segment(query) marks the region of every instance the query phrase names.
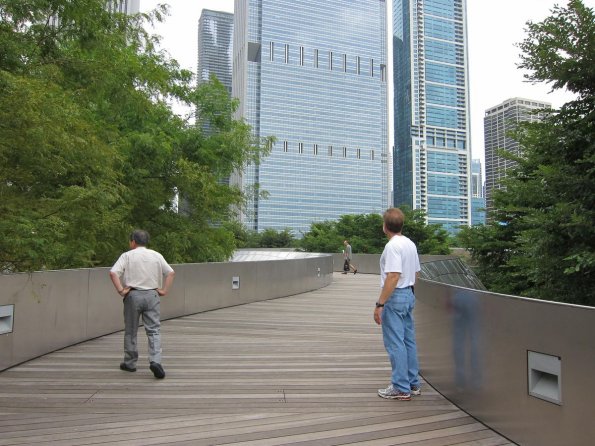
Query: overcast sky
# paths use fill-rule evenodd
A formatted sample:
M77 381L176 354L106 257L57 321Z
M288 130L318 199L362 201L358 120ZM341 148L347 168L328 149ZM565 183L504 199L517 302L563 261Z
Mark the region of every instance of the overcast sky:
M483 0L467 0L469 55L469 78L471 119L472 157L481 159L484 172L483 121L485 110L513 97L522 97L550 102L557 108L571 97L567 94L560 92L549 94L550 88L546 85L534 85L526 82L523 77L523 72L515 67L519 60L519 51L515 44L523 40L525 24L529 21L538 22L547 17L555 4L566 5L568 0L500 0L496 2ZM198 20L203 8L220 11L233 12L234 0L141 0L141 11L152 10L159 3L170 4L170 14L165 23L159 25L153 32L163 37L163 48L184 67L196 72ZM595 0L584 0L585 5L595 9Z

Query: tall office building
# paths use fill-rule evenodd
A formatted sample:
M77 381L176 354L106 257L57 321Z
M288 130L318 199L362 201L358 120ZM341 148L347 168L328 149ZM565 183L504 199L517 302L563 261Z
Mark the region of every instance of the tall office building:
M116 12L130 14L135 14L139 12L140 8L140 0L109 0L105 3L107 4L106 8L111 12Z
M140 12L140 0L105 0L105 9L112 13L116 13L135 14ZM60 20L59 15L54 16L50 17L49 22L50 25L55 27L59 26Z
M265 200L254 192L243 219L247 227L255 230L292 228L297 235L310 229L311 222L336 219L343 214L380 213L388 206L388 171L387 167L388 119L386 59L387 55L387 5L383 0L235 0L233 96L240 98L240 116L246 119L257 137L276 136L276 141L270 155L258 165L249 165L240 180L245 191L265 191L268 196Z
M484 197L483 191L482 168L481 164L481 160L477 159L473 159L471 165L471 191L472 197Z
M393 162L394 196L395 205L408 205L414 209L422 209L426 211L428 223L440 224L450 232L456 232L461 225L469 225L471 220L470 167L471 157L469 111L466 15L466 0L393 0L393 45L395 138Z
M482 175L482 170L481 161L478 159L473 159L471 165L471 205L472 209L471 216L471 225L485 224L486 218L485 208L486 206L484 194L484 189Z
M233 14L203 9L199 22L198 35L198 64L197 66L198 84L204 83L209 81L211 75L215 75L218 79L228 90L231 95L232 87L232 76L233 56L232 52L233 36Z
M493 195L494 191L503 187L502 179L506 177L508 170L515 166L515 162L499 156L498 151L502 149L517 155L521 155L521 149L517 141L510 138L509 133L515 129L520 122L540 122L551 107L551 103L521 98L511 98L502 103L487 110L484 117L484 136L486 172L486 206L489 212L493 207Z

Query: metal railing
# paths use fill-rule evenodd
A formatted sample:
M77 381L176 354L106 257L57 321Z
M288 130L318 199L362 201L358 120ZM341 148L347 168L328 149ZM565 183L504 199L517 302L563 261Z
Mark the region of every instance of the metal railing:
M108 275L109 268L53 271L4 275L0 275L0 371L15 365L58 349L123 329L121 298L116 294ZM324 287L332 282L332 259L330 255L295 255L289 260L254 261L173 265L176 272L176 279L171 291L161 302L161 315L163 320L236 305L302 293Z
M501 434L522 445L549 446L575 446L592 444L595 434L593 415L595 388L595 308L556 303L503 295L452 285L462 280L473 286L473 279L456 259L445 257L422 257L424 277L416 286L416 320L421 373L432 386L461 408ZM0 370L66 346L123 329L121 308L105 268L0 276L0 328L13 324L10 330L0 336ZM176 265L176 282L171 294L162 300L162 315L164 319L251 302L296 294L324 287L332 281L332 272L342 270L342 254L285 259L205 264ZM353 255L359 273L378 274L379 255ZM431 279L451 281L447 285Z

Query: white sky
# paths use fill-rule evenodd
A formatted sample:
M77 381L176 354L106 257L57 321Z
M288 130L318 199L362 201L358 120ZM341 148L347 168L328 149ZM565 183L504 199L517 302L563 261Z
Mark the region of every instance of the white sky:
M481 159L484 172L483 121L485 110L513 97L521 97L550 102L557 108L570 98L568 94L560 92L549 94L550 88L546 84L534 85L526 82L523 77L523 72L516 67L520 51L513 45L522 41L525 35L524 30L527 21L539 22L547 17L555 4L566 5L566 0L500 0L496 2L483 0L467 0L469 56L469 75L472 157ZM181 66L196 72L197 60L197 43L198 21L203 8L219 11L233 12L234 0L141 0L141 12L150 10L160 3L170 4L170 14L165 23L159 25L153 32L163 37L162 46ZM587 7L595 8L595 0L582 0ZM389 58L393 55L389 49ZM389 2L389 15L391 7ZM392 136L392 124L390 130Z

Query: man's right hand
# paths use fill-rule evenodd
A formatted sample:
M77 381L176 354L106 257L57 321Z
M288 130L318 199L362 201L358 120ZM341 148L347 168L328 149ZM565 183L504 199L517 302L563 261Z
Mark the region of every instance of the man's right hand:
M375 322L379 325L381 325L381 316L383 309L382 307L376 307L374 311L374 318Z

